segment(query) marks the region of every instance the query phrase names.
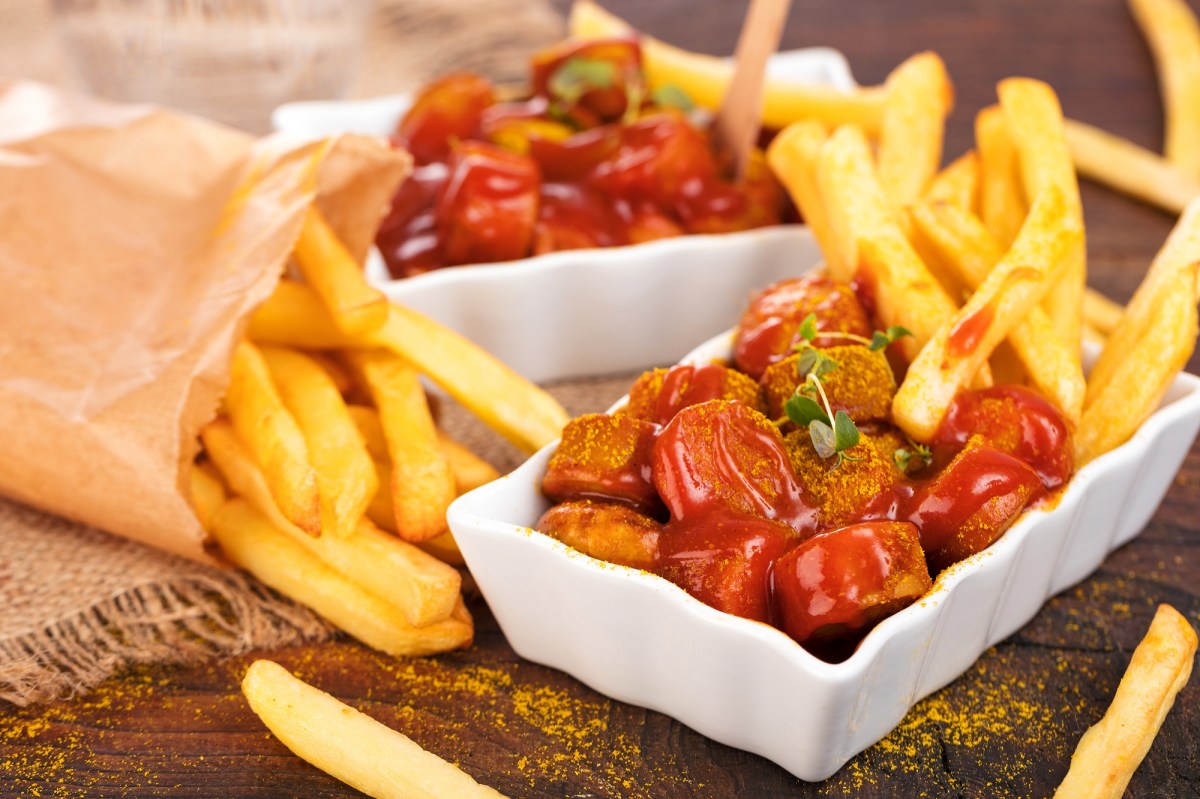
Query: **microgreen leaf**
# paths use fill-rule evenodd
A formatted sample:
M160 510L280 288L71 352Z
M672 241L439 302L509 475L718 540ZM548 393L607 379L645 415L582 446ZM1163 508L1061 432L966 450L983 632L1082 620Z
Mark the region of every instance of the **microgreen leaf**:
M895 325L887 328L887 331L875 331L869 346L870 351L879 351L900 338L913 335L910 331L902 326Z
M815 364L809 374L818 379L829 373L836 369L839 365L838 361L828 356L823 353L819 353Z
M657 87L650 95L650 100L655 104L660 106L677 108L685 113L692 111L694 107L694 103L688 94L677 85L668 83Z
M798 329L798 334L803 338L810 343L815 340L819 332L815 313L809 313L801 323Z
M800 352L797 361L797 372L800 377L806 377L813 369L817 362L819 352L814 348L805 346Z
M840 452L851 448L859 443L860 435L856 425L845 411L840 410L835 413L833 421L833 430L835 438L835 451Z
M576 102L590 90L611 88L616 84L617 72L616 65L609 61L578 56L567 59L552 75L547 84L550 94L569 105Z
M810 423L808 428L812 442L817 453L822 458L828 458L834 456L837 452L835 431L828 424L819 420L815 420Z
M800 427L806 427L814 421L820 421L826 425L830 423L828 415L814 399L797 393L788 399L784 406L785 412L790 420Z
M924 445L910 442L911 449L902 447L895 450L894 455L894 460L897 466L905 473L922 469L932 463L932 453L929 447Z

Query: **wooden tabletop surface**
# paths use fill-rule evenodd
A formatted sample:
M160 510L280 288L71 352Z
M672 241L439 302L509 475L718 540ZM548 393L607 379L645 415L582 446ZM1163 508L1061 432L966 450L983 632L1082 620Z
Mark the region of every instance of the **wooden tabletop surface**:
M348 640L270 653L273 658L514 798L611 797L1044 797L1054 792L1080 734L1100 717L1158 602L1170 602L1194 623L1200 622L1200 448L1195 447L1157 515L1136 541L1117 551L1092 578L1052 600L1028 626L983 656L964 676L914 709L892 735L857 757L826 783L804 784L765 759L714 743L667 717L609 700L563 674L523 661L512 652L481 601L473 603L480 633L473 649L443 657L403 662L379 656ZM292 756L252 717L237 688L250 656L196 667L136 669L75 700L23 711L0 703L0 796L119 796L330 797L359 795ZM1066 112L1157 149L1162 135L1161 104L1148 51L1121 0L927 0L807 0L795 3L782 46L828 45L843 51L860 83L877 83L903 58L922 49L935 49L946 61L959 93L946 148L950 156L970 147L973 113L993 100L996 81L1012 74L1044 78L1057 88ZM1174 220L1085 183L1091 285L1126 300ZM1129 797L1200 797L1200 680L1183 690L1130 788ZM731 53L744 4L733 0L607 0L611 8L652 34L695 50Z

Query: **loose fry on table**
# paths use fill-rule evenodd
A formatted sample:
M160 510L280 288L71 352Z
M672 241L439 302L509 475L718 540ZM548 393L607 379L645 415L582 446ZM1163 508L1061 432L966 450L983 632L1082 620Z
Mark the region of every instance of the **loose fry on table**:
M190 472L190 501L202 528L207 530L211 525L212 519L227 499L225 489L219 474L209 461L201 463L193 463Z
M780 81L768 79L764 87L762 123L764 127L780 129L796 121L811 119L828 125L857 124L873 135L880 130L886 93L882 88L868 87L847 92L829 86ZM719 108L732 78L734 65L725 59L689 52L644 35L639 35L645 73L652 90L668 84L681 89L698 105L714 111ZM575 0L567 23L571 36L584 39L634 35L636 31L630 25L589 0Z
M377 329L386 322L388 304L385 294L367 284L363 271L336 236L315 205L310 204L293 254L300 272L327 309L338 329L347 334L364 334Z
M1068 119L1065 123L1065 132L1072 157L1079 174L1108 186L1144 202L1178 214L1194 199L1200 196L1200 178L1188 174L1162 157L1129 141L1087 124Z
M323 368L307 356L295 350L266 346L261 351L285 405L292 414L303 433L317 478L323 516L322 527L324 532L344 537L351 535L378 487L377 475L365 444L334 381Z
M387 446L391 471L391 491L398 535L409 541L424 541L441 534L446 529L445 512L455 497L455 481L447 459L438 443L436 430L418 373L412 366L390 353L377 350L348 352L347 358L374 400Z
M1200 179L1200 54L1200 25L1185 0L1130 0L1130 8L1152 51L1158 72L1165 109L1165 134L1164 151L1167 159L1178 166L1189 176Z
M843 280L853 279L852 267L842 260L817 181L816 172L817 159L822 146L828 138L828 130L822 125L812 120L791 124L773 139L766 152L768 164L784 185L808 227L812 232L824 256L825 264L831 275Z
M1088 393L1085 405L1090 406L1111 381L1113 373L1131 358L1147 328L1157 323L1155 318L1163 292L1163 284L1178 280L1177 275L1196 262L1200 262L1200 199L1196 199L1183 213L1163 246L1154 258L1148 271L1124 312L1121 322L1112 333L1108 343L1091 371L1088 381Z
M918 200L941 165L945 120L953 104L953 89L942 60L934 52L924 52L911 57L897 67L889 76L886 83L887 94L878 150L878 179L894 208L903 209Z
M1083 217L1077 179L1065 138L1063 118L1058 99L1052 88L1043 82L1024 78L1008 78L997 85L1001 107L1007 127L1018 151L1023 185L1031 208L1046 186L1056 186L1066 199L1071 213L1076 218L1079 229L1083 230ZM1055 285L1043 301L1043 305L1060 338L1070 346L1080 347L1082 339L1082 298L1086 280L1086 241L1081 238Z
M886 326L901 325L914 334L897 342L910 361L940 327L954 316L956 306L914 250L897 223L892 209L876 176L869 145L861 130L844 125L836 131L822 149L818 163L818 182L825 199L841 262L858 266L858 277L865 277L883 322Z
M980 182L979 197L980 215L992 236L1004 247L1008 247L1016 238L1028 210L1021 183L1018 156L1002 112L999 106L990 106L977 113L975 125L976 142L980 158Z
M405 736L344 704L332 696L303 682L272 661L258 660L250 666L242 682L242 690L252 710L281 742L297 756L348 785L376 799L406 799L453 797L457 799L504 799L501 794L476 782L455 766L428 752Z
M980 175L980 160L975 151L969 151L953 161L933 178L922 197L925 202L947 204L969 212L974 212L977 206Z
M894 398L892 412L897 425L916 442L930 441L959 390L966 387L976 370L984 364L995 348L1052 286L1068 255L1082 237L1082 229L1075 224L1066 199L1055 186L1049 186L1040 193L1014 245L989 274L950 324L944 325L924 347L912 363Z
M222 404L238 436L248 448L263 471L276 503L289 521L312 535L319 535L322 530L322 512L316 473L310 463L308 446L295 419L285 406L259 350L248 342L242 341L235 348L230 370L230 382Z
M285 519L274 503L261 472L224 420L217 420L202 430L202 439L210 457L233 491L262 515L275 528L288 536L346 579L399 609L411 625L422 626L445 619L451 614L460 593L461 577L457 571L405 542L382 532L366 519L358 518L353 536L342 538L326 535L317 538L307 535Z
M468 646L473 639L473 624L464 604L457 598L449 618L421 627L411 625L400 608L346 578L288 535L275 527L268 518L243 499L233 499L216 515L211 532L225 554L232 562L248 571L268 586L308 606L333 624L369 646L395 656L428 655Z
M1079 348L1070 346L1060 340L1043 308L1028 308L1026 316L1009 332L1010 351L1019 361L1020 372L1045 396L1055 403L1068 420L1077 424L1082 412L1086 390ZM912 209L916 232L921 235L971 290L978 288L1003 256L1003 250L978 217L951 206L919 204ZM996 356L1001 358L1000 370L1008 377L1016 376L1011 364L1003 363L1004 351L997 349Z
M1069 771L1054 795L1054 799L1121 799L1132 776L1144 758L1180 691L1189 679L1197 646L1197 635L1186 619L1171 606L1163 604L1159 606L1147 634L1135 649L1129 665L1118 686L1111 705L1102 719L1084 733L1072 757Z
M360 338L341 335L309 287L290 281L281 281L274 294L253 315L248 332L253 340L315 349L380 347L396 354L426 375L491 428L525 451L534 451L557 438L570 416L553 397L527 380L464 337L411 310L392 305L384 328Z

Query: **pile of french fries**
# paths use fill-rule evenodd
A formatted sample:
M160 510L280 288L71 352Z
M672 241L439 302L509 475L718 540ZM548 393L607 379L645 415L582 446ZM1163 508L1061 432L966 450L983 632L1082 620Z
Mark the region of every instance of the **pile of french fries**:
M446 508L455 497L498 476L492 467L437 428L421 377L427 377L516 445L531 452L556 438L569 417L554 399L457 334L409 310L388 304L385 296L365 282L360 269L314 207L309 209L292 259L301 281L285 280L250 322L248 336L236 345L220 416L201 431L202 452L192 472L192 499L199 518L226 557L278 591L316 610L320 615L368 645L394 655L430 655L470 644L474 626L461 596L461 558L446 524Z

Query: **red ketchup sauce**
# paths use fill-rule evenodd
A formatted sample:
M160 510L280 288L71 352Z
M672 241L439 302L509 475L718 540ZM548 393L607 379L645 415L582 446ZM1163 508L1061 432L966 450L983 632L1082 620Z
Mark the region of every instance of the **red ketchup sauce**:
M719 610L778 627L816 655L834 661L846 658L871 627L925 595L937 573L992 545L1028 507L1064 485L1074 471L1069 429L1058 409L1035 391L1018 385L960 392L927 448L907 440L882 413L855 398L883 398L887 408L896 387L885 356L838 334L870 339L874 328L853 287L819 273L773 285L753 301L737 329L733 364L682 365L645 373L633 385L628 403L612 415L594 414L571 421L547 469L542 489L556 503L536 527L591 555L655 572ZM808 431L780 413L780 388L799 391L806 379L792 367L805 361L795 355L810 346L837 356L821 380L831 406L857 408L859 442L836 456L819 454ZM959 345L969 348L988 321L970 318L961 327ZM817 332L800 330L809 313L817 319Z
M449 265L505 261L568 249L614 246L694 233L730 232L778 223L790 211L785 195L757 150L742 181L729 181L715 155L708 131L697 127L679 106L657 102L644 79L640 47L632 37L587 42L569 41L533 55L528 98L505 101L487 79L468 73L451 74L425 87L397 127L392 142L411 151L417 168L399 189L376 241L393 277L406 277Z

